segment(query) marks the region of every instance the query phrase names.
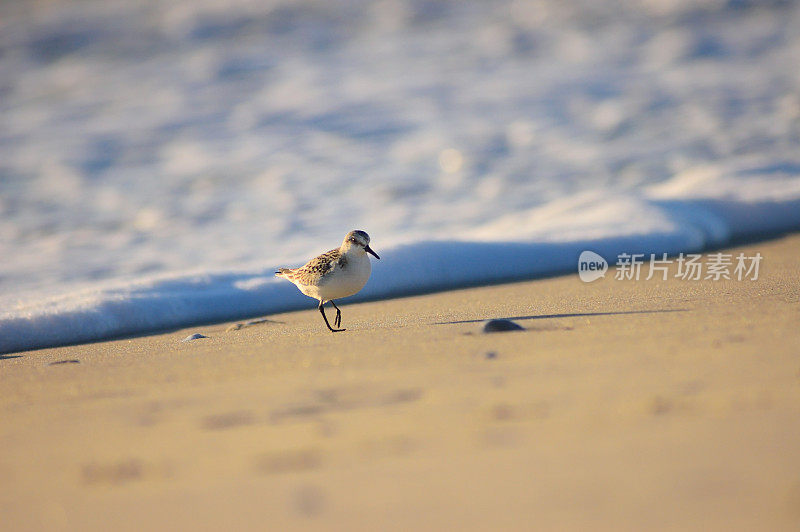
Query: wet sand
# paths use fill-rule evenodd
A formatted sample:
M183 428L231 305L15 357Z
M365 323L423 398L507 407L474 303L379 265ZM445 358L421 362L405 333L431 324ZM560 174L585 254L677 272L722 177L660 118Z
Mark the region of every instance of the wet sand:
M308 311L269 316L248 326L225 323L143 337L0 356L0 510L4 530L285 529L382 530L599 529L798 530L800 516L800 234L724 251L764 256L757 281L676 279L640 281L615 281L612 268L604 279L585 285L575 275L353 305L342 304L344 333L330 334L310 299ZM525 331L481 335L481 320L512 317ZM181 341L196 332L209 338Z

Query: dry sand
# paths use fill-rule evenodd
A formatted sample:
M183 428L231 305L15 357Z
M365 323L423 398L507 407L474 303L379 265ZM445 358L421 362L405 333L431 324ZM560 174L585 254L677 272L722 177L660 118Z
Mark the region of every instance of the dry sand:
M342 305L346 333L328 333L316 309L268 317L270 321L234 330L226 323L158 335L0 356L0 515L3 530L304 529L366 530L519 529L634 529L799 530L800 518L800 235L742 247L744 253L764 255L758 281L616 281L613 276L585 285L575 275L355 305ZM478 335L479 320L513 316L527 331ZM197 331L210 338L181 342Z

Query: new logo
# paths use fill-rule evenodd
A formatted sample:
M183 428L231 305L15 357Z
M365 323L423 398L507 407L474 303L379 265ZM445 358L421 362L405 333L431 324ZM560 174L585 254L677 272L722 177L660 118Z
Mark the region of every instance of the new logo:
M603 257L593 251L585 250L580 254L578 262L578 273L581 280L586 283L594 281L604 276L608 268L608 263Z

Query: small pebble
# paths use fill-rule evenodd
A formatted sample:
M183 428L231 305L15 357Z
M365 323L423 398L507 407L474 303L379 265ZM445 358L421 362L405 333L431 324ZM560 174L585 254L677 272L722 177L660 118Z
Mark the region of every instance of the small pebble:
M189 336L181 341L186 342L202 338L208 338L208 337L204 335L199 333L196 333Z
M481 332L486 333L498 332L517 331L525 330L524 328L511 320L503 319L492 319L484 322L481 328Z
M492 351L491 351L485 353L485 358L488 359L493 359L497 358L497 353Z

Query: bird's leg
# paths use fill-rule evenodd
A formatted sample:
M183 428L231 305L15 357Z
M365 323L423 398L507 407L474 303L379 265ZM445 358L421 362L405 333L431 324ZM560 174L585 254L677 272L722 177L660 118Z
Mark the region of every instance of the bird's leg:
M327 326L331 332L340 332L346 330L344 329L333 329L329 323L324 310L324 302L322 299L318 307L320 311Z
M333 300L329 301L336 310L336 316L334 322L334 326L338 328L341 324L341 312L339 308L335 304Z

